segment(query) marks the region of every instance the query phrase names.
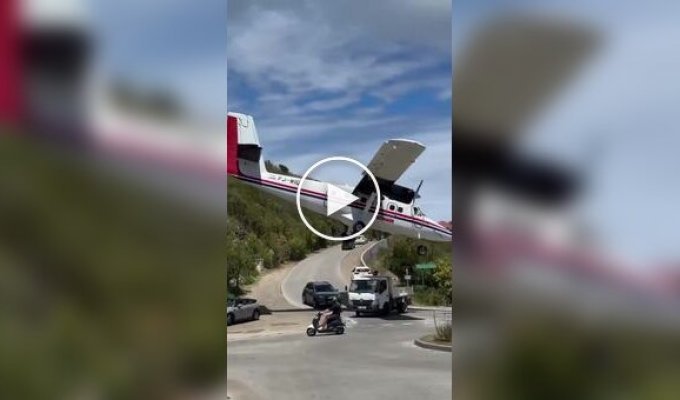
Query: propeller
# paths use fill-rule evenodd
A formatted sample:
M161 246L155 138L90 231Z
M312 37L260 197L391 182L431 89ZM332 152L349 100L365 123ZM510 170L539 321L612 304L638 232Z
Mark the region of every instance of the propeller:
M422 180L421 180L416 190L415 191L414 199L416 199L420 198L419 193L421 187L424 181Z

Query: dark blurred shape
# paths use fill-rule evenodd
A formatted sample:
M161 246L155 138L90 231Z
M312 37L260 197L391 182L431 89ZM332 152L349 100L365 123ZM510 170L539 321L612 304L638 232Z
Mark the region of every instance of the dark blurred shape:
M519 14L514 16L500 16L488 22L474 34L474 38L456 58L453 83L453 96L456 101L454 121L457 141L483 143L489 146L497 147L510 144L521 133L525 125L568 80L595 48L598 37L592 29L556 18L537 18Z
M25 116L29 129L41 135L56 137L63 141L82 142L87 140L87 131L84 99L86 70L88 64L91 42L85 31L76 26L49 26L35 28L23 32L22 48L24 97L26 110Z

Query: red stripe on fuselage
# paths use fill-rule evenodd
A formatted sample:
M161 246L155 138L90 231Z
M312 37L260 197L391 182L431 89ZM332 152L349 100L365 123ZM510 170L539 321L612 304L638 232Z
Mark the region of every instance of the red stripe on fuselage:
M3 86L0 92L0 122L12 124L18 124L24 116L24 104L22 83L24 82L22 63L21 17L20 12L21 4L20 0L1 0L0 5L0 80Z
M237 118L232 116L228 116L227 123L227 146L226 150L227 156L227 173L231 175L239 175L238 156L238 123Z

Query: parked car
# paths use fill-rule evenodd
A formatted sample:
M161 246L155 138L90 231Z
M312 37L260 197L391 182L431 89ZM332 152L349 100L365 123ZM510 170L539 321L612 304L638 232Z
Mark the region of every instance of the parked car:
M316 281L314 282L308 282L305 286L302 292L302 303L316 308L327 306L331 304L333 298L339 298L339 291L328 282L326 281Z
M227 325L231 325L237 322L251 320L258 320L260 316L260 307L256 299L240 298L236 298L232 299L228 299L227 310Z
M352 279L357 279L363 277L369 277L373 274L372 273L370 268L365 266L355 266L352 270Z
M355 245L362 245L367 243L368 241L366 237L362 235L359 235L355 240Z

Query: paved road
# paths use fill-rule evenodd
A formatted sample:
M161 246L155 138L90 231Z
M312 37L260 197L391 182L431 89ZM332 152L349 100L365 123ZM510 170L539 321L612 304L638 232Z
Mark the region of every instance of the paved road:
M368 245L360 246L351 251L343 251L339 245L328 248L321 251L310 256L293 267L281 283L281 291L286 300L292 305L297 308L310 308L302 303L301 294L306 282L324 280L329 282L342 291L350 282L349 275L345 270L347 270L347 265L358 262L358 256Z
M451 353L422 349L412 344L414 338L430 333L433 325L428 312L412 312L402 316L353 318L357 322L349 327L346 334L305 337L303 326L298 334L229 342L227 360L227 384L232 400L245 400L275 399L280 400L309 400L313 399L344 400L358 398L388 398L392 400L439 400L451 398L452 383L451 372Z

